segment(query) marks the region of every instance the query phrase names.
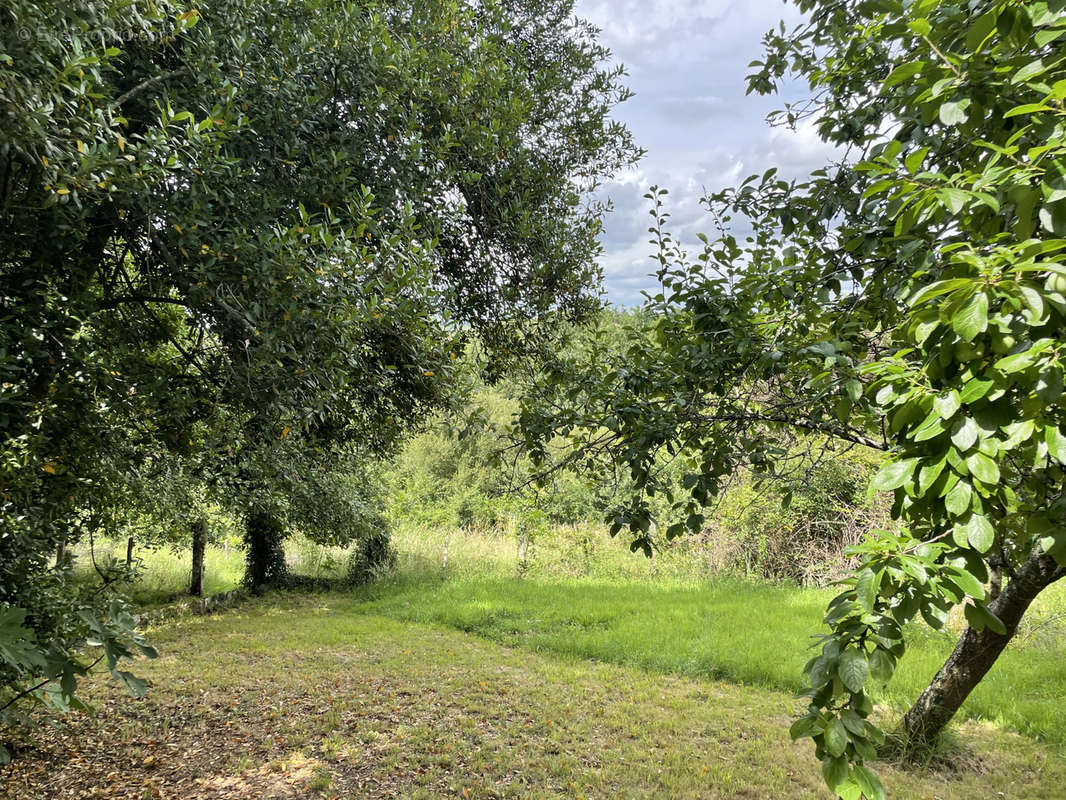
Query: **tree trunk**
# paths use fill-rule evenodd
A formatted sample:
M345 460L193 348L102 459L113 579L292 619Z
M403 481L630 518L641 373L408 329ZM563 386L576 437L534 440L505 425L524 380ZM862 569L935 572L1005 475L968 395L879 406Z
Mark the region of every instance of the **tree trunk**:
M988 605L989 610L1002 621L1006 629L1005 636L986 628L980 632L967 627L950 656L925 690L904 717L903 726L908 741L922 745L932 744L975 687L989 670L1016 632L1019 622L1035 597L1045 588L1066 573L1052 558L1035 545L1028 558Z
M245 584L257 593L266 587L283 584L287 573L282 542L284 530L280 522L273 516L259 512L251 512L246 519L245 544L247 548L246 561Z
M55 567L58 568L62 565L66 558L67 553L66 550L66 539L61 540L56 547L55 562Z
M203 597L204 559L208 532L207 521L204 516L192 523L192 564L189 594L198 597Z
M129 536L127 541L126 564L127 568L132 566L134 547L134 543L135 541L133 536Z

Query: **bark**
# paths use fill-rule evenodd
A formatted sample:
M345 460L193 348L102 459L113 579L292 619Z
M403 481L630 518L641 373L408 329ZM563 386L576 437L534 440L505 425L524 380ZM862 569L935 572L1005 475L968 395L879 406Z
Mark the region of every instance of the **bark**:
M980 632L967 627L950 656L925 690L904 717L903 728L908 741L920 745L932 744L972 691L989 670L1016 632L1020 621L1034 599L1044 589L1066 573L1052 558L1035 546L1028 558L988 605L989 610L1002 621L1006 629L1005 636L986 628Z
M208 531L206 518L200 518L192 524L192 564L189 594L198 597L203 597L204 560Z
M127 541L126 564L127 567L131 567L133 559L134 545L135 541L133 536L129 536Z

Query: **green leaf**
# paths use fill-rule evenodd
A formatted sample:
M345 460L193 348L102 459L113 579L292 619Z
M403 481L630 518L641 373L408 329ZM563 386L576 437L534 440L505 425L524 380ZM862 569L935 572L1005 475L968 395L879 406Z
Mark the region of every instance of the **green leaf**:
M982 291L978 291L970 299L956 314L952 320L952 326L956 333L966 342L972 341L977 334L986 330L988 322L988 296Z
M971 513L968 517L956 524L954 529L955 539L961 546L969 545L980 552L987 552L995 542L995 532L993 526L985 515L981 514Z
M1007 451L1015 448L1029 441L1035 431L1035 423L1030 419L1019 422L1013 423L1004 427L1003 431L1008 437L999 444L1001 451Z
M938 194L944 204L951 212L956 214L962 210L970 200L972 195L968 192L954 188L944 188L939 191Z
M852 736L865 738L867 723L854 711L849 709L841 712L840 717L845 727Z
M966 594L976 599L981 600L985 598L985 591L982 583L971 573L964 569L951 569L950 574L951 580L957 584Z
M837 673L843 683L850 691L857 693L863 690L868 674L868 664L867 657L864 651L857 649L848 649L840 654L837 666Z
M905 165L908 171L912 174L916 174L919 170L923 163L929 150L927 147L922 147L908 155L905 160Z
M944 421L934 408L920 425L915 429L911 435L914 442L922 442L934 438L944 432L946 428Z
M1007 356L996 361L994 366L998 370L1007 374L1011 374L1026 369L1034 363L1036 356L1030 349L1022 352Z
M910 458L897 461L892 461L884 465L874 478L872 483L873 489L884 491L893 490L902 486L910 480L920 460L919 458Z
M831 676L831 671L836 662L836 656L822 655L812 666L810 676L810 683L812 688L820 688L828 682Z
M928 36L932 30L932 26L928 19L924 18L920 18L911 21L907 24L909 29L920 36Z
M945 506L947 510L952 516L959 517L969 510L971 505L972 487L968 481L960 479L952 488L945 497Z
M808 714L796 720L790 727L790 736L792 740L810 737L822 732L822 727L820 718L814 715Z
M115 678L120 680L127 688L131 695L135 697L144 697L147 690L147 681L137 677L130 672L119 670L115 670L111 672Z
M926 602L920 605L919 610L922 617L929 626L935 630L941 630L947 622L947 614L945 610L932 602Z
M996 12L993 10L979 16L970 26L966 36L966 48L976 53L995 28L996 20Z
M1050 425L1045 428L1045 441L1047 445L1049 454L1061 464L1066 464L1066 437L1057 426Z
M1016 71L1011 78L1011 83L1017 84L1022 83L1047 71L1048 67L1043 63L1042 59L1037 58Z
M1017 106L1004 113L1003 119L1008 119L1016 116L1054 110L1052 108L1043 103L1031 103Z
M993 380L975 379L968 380L960 393L960 399L962 403L967 404L971 403L985 396L994 384Z
M959 393L954 390L950 391L940 395L934 400L934 408L941 418L946 420L954 415L961 405L961 399Z
M908 61L894 68L884 82L884 87L889 88L912 78L918 74L925 68L925 61Z
M1060 528L1044 534L1038 540L1039 546L1047 553L1053 557L1060 566L1066 565L1066 529Z
M982 603L975 604L967 604L964 610L964 614L971 627L978 631L984 630L986 627L1001 636L1006 634L1006 628L1003 622L995 615Z
M877 776L870 770L864 766L860 765L855 765L852 769L853 778L857 782L863 793L868 800L886 800L886 796L884 788Z
M824 733L824 739L826 750L833 756L839 757L844 753L849 739L847 732L842 722L839 718L834 718L829 723Z
M27 615L26 609L10 606L0 606L0 662L22 670L30 671L44 667L46 663L45 656L35 640L35 635L32 629L26 628L23 624Z
M946 457L942 457L933 463L923 465L919 473L918 490L920 494L924 494L929 491L933 485L942 473L947 463Z
M879 589L880 577L880 573L875 572L869 568L861 570L856 581L856 597L861 606L868 612L873 611Z
M955 291L959 289L970 287L973 283L970 279L964 278L955 278L935 282L924 287L913 294L911 298L907 301L909 306L913 308L935 297Z
M1028 320L1031 324L1037 324L1045 318L1046 308L1041 292L1035 288L1025 285L1019 285L1018 290L1023 302L1030 312Z
M895 658L885 649L878 647L871 654L869 660L869 668L870 676L877 682L883 684L888 682L892 677L895 667Z
M964 452L971 448L978 438L979 430L975 421L968 417L954 424L951 434L951 441L960 452Z
M848 779L850 775L850 769L849 764L846 758L839 756L829 756L822 761L822 773L828 787L836 793L838 786Z
M968 118L968 108L971 102L967 97L961 100L948 102L940 106L939 113L940 120L943 124L951 126L960 125L966 122Z
M982 452L978 451L967 456L966 460L966 464L969 469L971 474L983 483L990 485L998 483L1000 476L1000 471L998 465L990 458Z
M1044 204L1038 213L1038 217L1044 229L1057 236L1066 236L1066 200Z

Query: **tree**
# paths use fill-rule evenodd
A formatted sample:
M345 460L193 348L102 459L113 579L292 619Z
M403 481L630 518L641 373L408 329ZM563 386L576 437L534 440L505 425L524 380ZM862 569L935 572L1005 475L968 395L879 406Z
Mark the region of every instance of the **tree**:
M797 184L779 180L773 171L706 199L719 231L692 260L669 234L662 190L651 191L662 291L649 299L655 343L582 363L556 363L526 402L518 422L527 444L542 460L551 436L567 433L584 468L623 463L637 486L628 503L611 512L612 530L631 529L635 548L650 553L654 544L648 498L664 488L655 469L660 454L686 459L688 497L670 498L678 521L665 530L667 538L698 527L726 477L743 466L770 480L782 473L783 438L807 430L840 447L862 446L884 451L886 459L872 486L893 494L894 531L874 531L856 550L863 563L827 611L828 631L808 665L810 710L792 728L793 737L813 737L828 785L843 797L883 797L883 788L864 762L874 757L883 734L869 721L875 687L889 679L905 648L903 625L918 616L939 629L953 606L963 605L969 626L940 672L902 721L910 744L933 741L1002 651L1035 595L1066 574L1066 497L1062 492L1066 445L1062 396L1066 351L1066 131L1066 67L1060 56L1066 21L1063 4L1009 0L846 3L800 0L809 20L794 31L772 31L749 84L752 91L769 92L787 71L808 79L812 101L784 109L777 122L814 124L824 139L840 146L841 161ZM730 234L734 214L753 227L745 241Z
M448 404L456 387L453 360L467 338L480 337L497 366L541 346L557 318L579 318L595 307L600 206L582 202L582 192L637 155L626 131L607 115L626 94L590 27L572 18L567 0L436 0L419 4L211 0L192 8L168 1L8 3L2 11L6 52L0 53L0 92L6 112L0 122L0 301L4 491L0 543L0 679L14 695L62 674L59 696L69 699L82 664L74 655L92 627L80 614L90 607L46 560L58 543L107 529L107 517L121 517L130 474L171 458L188 459L203 443L212 475L230 486L257 530L279 530L279 496L307 476L386 452L430 411ZM304 504L307 527L326 530L336 509ZM218 429L233 435L221 445L203 434Z

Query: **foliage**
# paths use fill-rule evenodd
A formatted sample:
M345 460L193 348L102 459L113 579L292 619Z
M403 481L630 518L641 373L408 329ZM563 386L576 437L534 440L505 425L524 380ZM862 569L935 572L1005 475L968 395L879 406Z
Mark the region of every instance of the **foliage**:
M872 485L893 494L899 530L873 535L856 552L864 562L825 617L831 631L808 666L810 710L793 728L793 735L813 737L829 785L843 797L882 797L881 785L866 766L882 736L869 720L872 687L889 679L904 651L903 626L917 615L939 628L951 606L964 604L970 627L940 674L905 719L908 735L933 738L1001 650L1036 593L1063 575L1066 499L1062 494L1065 268L1062 264L1066 168L1062 107L1066 78L1060 52L1066 25L1062 4L1009 0L840 3L800 0L810 19L794 32L773 31L749 87L766 93L788 70L808 79L814 96L808 105L787 107L777 120L791 125L810 118L824 139L841 146L843 161L797 185L779 180L773 170L706 201L720 230L691 261L668 232L662 189L650 193L662 291L648 301L659 316L651 328L655 344L579 366L565 364L525 406L519 422L536 458L546 460L545 440L565 432L591 468L623 463L637 491L615 514L614 529L630 528L636 548L650 549L651 495L664 490L678 517L667 536L702 527L704 507L720 493L724 478L745 465L764 477L778 476L789 467L781 431L799 428L888 451L890 457ZM686 461L685 496L672 497L653 466L663 451ZM743 242L729 232L735 213L752 223L754 233ZM1000 565L1012 578L992 602Z
M888 505L867 494L869 479L876 470L876 459L867 451L836 453L831 460L819 461L799 475L785 476L773 483L760 485L744 475L734 477L707 515L700 538L705 539L714 552L718 570L774 580L791 580L806 585L822 585L839 578L853 566L853 559L844 554L848 547L859 542L868 530L886 522Z
M555 523L574 523L597 518L598 489L575 476L564 474L543 491L531 493L523 491L530 472L528 461L519 454L507 451L508 440L502 433L516 407L512 386L505 382L492 388L482 385L470 395L469 402L454 415L440 420L429 430L412 439L396 458L386 477L389 514L396 520L420 525L473 528L496 528L505 526L510 519L527 515L537 509Z
M360 541L349 555L346 576L349 583L353 585L363 585L394 568L397 558L396 552L391 542L384 519L380 517L377 529L371 532Z
M173 2L17 0L0 11L6 32L0 62L0 210L1 507L0 604L27 612L19 639L74 666L73 652L93 638L76 589L50 563L55 546L110 531L181 497L200 497L254 520L270 518L326 541L357 531L357 517L336 487L353 467L389 451L405 433L451 401L459 383L454 361L466 338L479 337L494 368L543 345L556 319L579 318L596 306L596 239L602 207L582 203L582 192L637 155L626 131L607 114L627 94L589 27L571 18L567 0L440 0L419 4L209 0L193 8ZM3 685L25 687L29 679L4 662ZM74 683L59 684L67 700Z
M624 476L615 475L606 483L570 470L555 470L543 486L536 485L529 459L509 444L504 432L525 389L539 377L534 370L520 370L491 387L479 383L462 413L442 419L432 429L412 439L396 459L387 477L389 516L397 525L491 530L529 540L536 513L555 526L551 535L565 537L563 526L575 525L575 556L589 541L583 530L602 520L602 512L629 489ZM708 546L698 557L720 571L815 583L840 574L844 546L856 542L872 520L882 520L884 504L866 497L866 486L879 461L866 448L832 449L808 459L807 452L821 453L825 438L806 436L792 442L789 458L802 466L772 485L759 485L744 471L732 476L711 513L706 514L700 536ZM639 312L602 310L589 326L570 328L557 347L556 357L547 366L598 359L601 352L614 353L645 333L648 318ZM681 494L685 476L682 461L668 457L655 463L660 485ZM648 500L652 516L667 517L671 507L661 492ZM654 531L648 536L659 555L665 555L670 544ZM559 438L548 449L559 459L566 456L565 441Z
M280 521L267 513L258 512L248 515L245 534L246 564L245 584L254 591L261 591L264 587L284 585L287 574L284 551L282 544L284 529Z

